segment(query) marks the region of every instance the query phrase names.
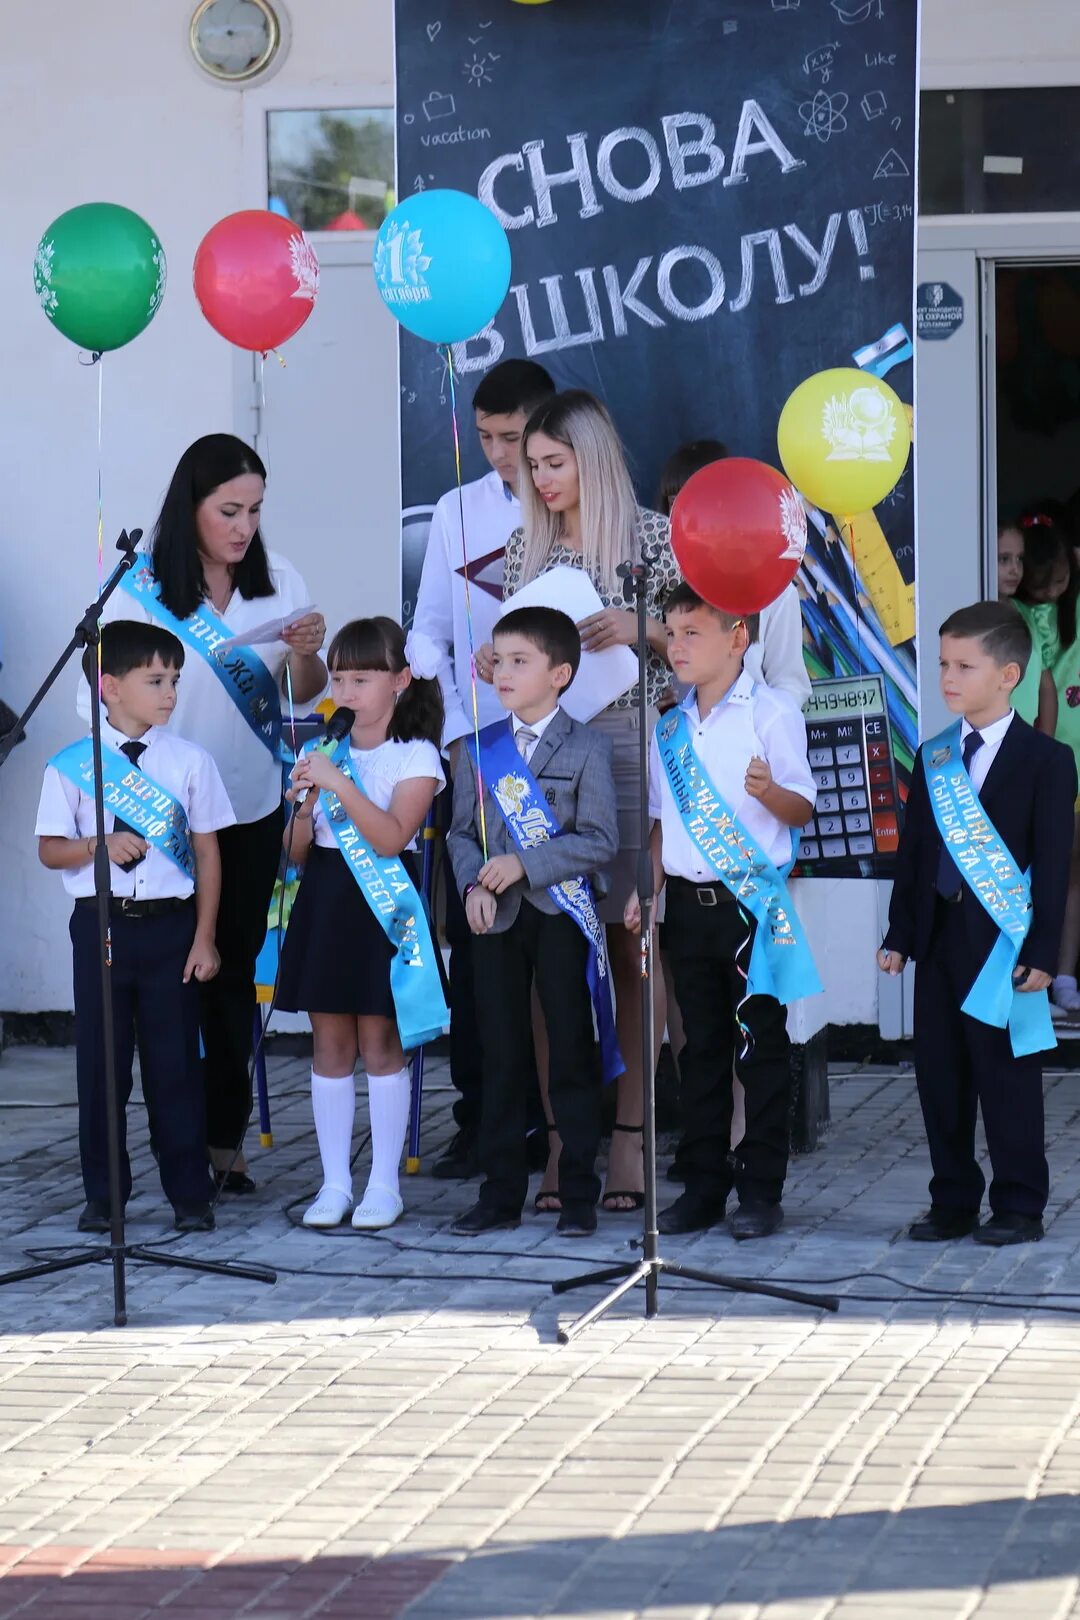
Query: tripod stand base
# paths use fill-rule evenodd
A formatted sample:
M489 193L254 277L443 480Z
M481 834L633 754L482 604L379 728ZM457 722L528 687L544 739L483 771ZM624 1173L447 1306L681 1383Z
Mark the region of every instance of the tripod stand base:
M751 1280L707 1271L664 1260L658 1256L620 1264L573 1278L556 1281L551 1285L553 1294L561 1294L580 1287L619 1280L606 1296L567 1327L558 1329L558 1342L564 1346L639 1283L644 1283L646 1292L646 1317L654 1317L658 1311L658 1284L660 1275L667 1274L737 1292L763 1295L833 1312L840 1310L837 1296L811 1294Z
M175 1254L161 1252L139 1244L109 1245L53 1260L43 1261L0 1275L0 1286L101 1262L111 1263L120 1280L123 1276L123 1263L129 1259L163 1266L196 1271L271 1284L277 1281L277 1274L269 1268L257 1265L201 1260ZM119 1328L127 1323L126 1302L121 1282L115 1298L114 1323Z

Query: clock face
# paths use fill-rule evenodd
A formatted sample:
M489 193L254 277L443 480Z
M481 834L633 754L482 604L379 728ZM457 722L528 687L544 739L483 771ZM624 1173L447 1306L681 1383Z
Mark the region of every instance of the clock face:
M267 0L203 0L193 15L190 32L191 48L199 65L217 79L229 82L245 81L264 71L277 51L280 40L280 28L277 16Z

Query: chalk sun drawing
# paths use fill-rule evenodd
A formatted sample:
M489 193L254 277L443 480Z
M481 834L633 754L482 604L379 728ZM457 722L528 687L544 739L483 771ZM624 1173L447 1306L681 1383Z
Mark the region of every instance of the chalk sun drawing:
M823 408L821 433L830 446L827 461L889 461L889 444L895 435L897 425L892 402L873 388L858 388L849 395L833 396Z
M804 136L815 136L821 143L828 143L833 134L842 132L848 128L845 114L849 99L846 93L831 94L822 89L817 91L812 99L801 104L799 108L799 116L804 125Z

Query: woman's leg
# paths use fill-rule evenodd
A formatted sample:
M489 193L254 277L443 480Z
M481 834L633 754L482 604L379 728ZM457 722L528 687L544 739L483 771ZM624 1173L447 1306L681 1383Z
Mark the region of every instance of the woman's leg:
M403 1207L399 1189L399 1167L408 1127L411 1092L410 1075L395 1022L387 1017L366 1016L356 1019L358 1043L367 1074L372 1150L372 1163L364 1196L354 1213L353 1225L365 1229L376 1229L390 1225L400 1216Z
M640 951L640 938L616 923L607 927L607 941L616 1001L616 1030L625 1068L617 1083L616 1124L625 1128L613 1132L607 1172L607 1189L602 1200L603 1207L611 1212L628 1211L638 1206L633 1194L642 1194L644 1183L641 1128L644 1108L643 1094ZM654 1028L663 1029L665 1012L663 976L654 970L653 981Z
M221 830L218 835L221 853L222 885L216 940L222 963L217 977L200 987L200 1019L204 1053L208 1145L214 1169L246 1168L242 1154L234 1159L241 1146L252 1104L250 1072L255 1008L254 966L265 935L268 909L281 855L282 813L280 808L258 821Z
M1080 994L1077 989L1077 961L1080 956L1080 815L1074 819L1074 833L1068 889L1057 975L1052 988L1052 998L1056 1004L1070 1012L1080 1011Z
M322 1185L316 1200L305 1213L304 1224L313 1227L331 1227L339 1224L352 1205L351 1151L355 1105L354 1070L358 1051L356 1020L353 1016L312 1012L310 1016L313 1030L312 1105L322 1168Z

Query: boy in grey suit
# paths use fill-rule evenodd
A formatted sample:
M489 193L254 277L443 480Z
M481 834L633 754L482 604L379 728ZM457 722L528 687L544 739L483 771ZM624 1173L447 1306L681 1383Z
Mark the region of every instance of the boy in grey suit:
M522 849L511 835L485 770L484 813L488 856L485 860L474 761L463 752L455 777L453 821L448 843L456 880L473 934L483 1077L479 1157L485 1177L477 1204L453 1226L454 1233L469 1235L518 1226L528 1186L525 1140L527 1084L532 1071L531 994L534 980L547 1028L549 1051L549 1098L562 1145L559 1168L560 1233L569 1236L594 1232L600 1184L593 1167L600 1136L600 1090L587 971L590 945L581 927L549 893L550 886L594 875L615 855L619 842L609 740L568 716L558 705L580 663L580 637L570 617L551 608L529 607L511 611L498 622L494 635L494 685L509 718L481 734L481 756L497 737L505 756L509 735L558 829L556 835Z

